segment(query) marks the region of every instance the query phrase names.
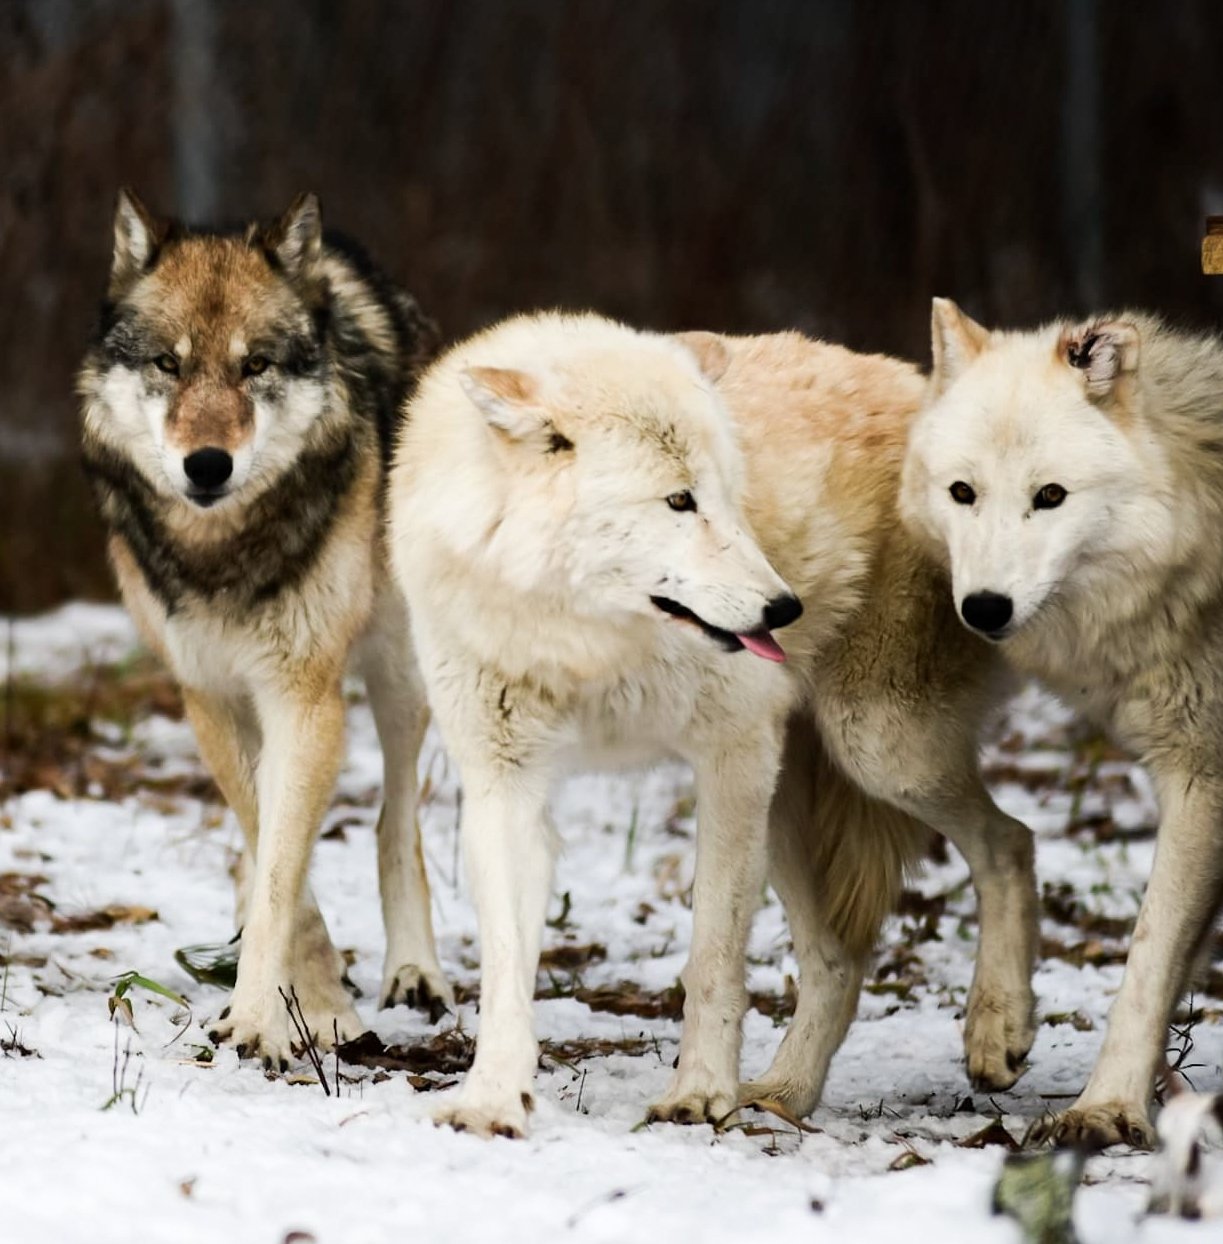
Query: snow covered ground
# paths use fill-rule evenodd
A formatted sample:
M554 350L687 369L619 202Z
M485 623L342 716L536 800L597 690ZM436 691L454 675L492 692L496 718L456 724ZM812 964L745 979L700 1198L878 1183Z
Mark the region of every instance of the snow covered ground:
M428 1114L467 1044L405 1009L375 1009L382 943L372 842L380 764L368 711L353 702L348 765L313 868L316 889L339 947L351 948L361 1014L385 1044L419 1051L411 1071L355 1066L325 1067L331 1096L307 1066L273 1079L225 1049L211 1056L203 1030L224 1004L223 991L198 985L173 961L176 947L225 940L231 928L230 866L238 833L201 779L188 727L172 716L173 696L133 653L133 632L118 609L79 606L0 629L0 686L8 681L4 724L19 746L6 755L0 807L0 1239L9 1244L322 1241L633 1241L641 1239L1015 1242L1019 1229L988 1211L1004 1147L961 1145L996 1119L1016 1139L1041 1111L1065 1104L1085 1080L1120 973L1123 920L1133 917L1153 852L1154 803L1145 777L1033 691L1020 696L996 731L985 758L998 799L1039 833L1038 871L1046 886L1045 955L1036 981L1042 1022L1028 1072L1009 1094L972 1094L962 1068L959 1015L971 974L974 927L965 871L957 856L930 868L891 927L809 1135L765 1115L729 1131L637 1124L668 1082L679 1036L671 995L689 941L693 816L689 775L680 767L572 781L556 799L563 840L536 1017L545 1048L530 1140L489 1142L433 1128ZM477 983L476 929L457 864L456 787L433 739L421 763L429 787L423 822L443 964L461 987ZM1075 1215L1083 1244L1219 1239L1220 1226L1143 1217L1151 1158L1123 1153L1091 1159ZM745 1025L745 1073L763 1071L780 1036L788 974L795 972L780 908L772 899L755 923L749 983L758 1000ZM1186 1073L1199 1088L1217 1089L1223 1076L1223 990L1217 968L1190 1024ZM107 1002L117 976L132 969L187 997L191 1010L135 987L134 1029L111 1022ZM74 716L38 685L59 682L80 699ZM476 1030L476 1008L469 1002L439 1028Z

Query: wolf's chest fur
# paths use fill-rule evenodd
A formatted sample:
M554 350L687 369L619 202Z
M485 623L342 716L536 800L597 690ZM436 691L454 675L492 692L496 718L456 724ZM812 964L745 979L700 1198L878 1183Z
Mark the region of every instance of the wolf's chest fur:
M791 678L779 668L767 667L748 654L726 655L702 636L670 635L636 666L615 677L541 689L487 670L483 682L497 710L487 718L497 737L488 741L499 754L520 762L540 733L557 740L556 761L567 771L613 770L648 765L666 757L694 760L706 751L712 739L725 737L728 721L754 722L788 702L795 692Z
M158 496L129 461L105 446L92 446L85 459L107 523L128 548L151 592L171 615L191 596L214 602L228 611L246 613L299 584L311 571L359 470L360 445L352 430L345 430L317 449L301 455L290 470L249 506L238 527L223 539L205 542L183 540L174 532L166 511L171 503Z
M374 597L386 578L377 548L378 537L372 508L355 507L340 516L317 554L313 571L253 606L224 591L207 596L188 591L171 611L153 591L121 536L112 538L112 557L123 596L143 635L186 686L223 692L241 692L254 683L282 676L286 670L311 666L343 667L351 645L364 631Z

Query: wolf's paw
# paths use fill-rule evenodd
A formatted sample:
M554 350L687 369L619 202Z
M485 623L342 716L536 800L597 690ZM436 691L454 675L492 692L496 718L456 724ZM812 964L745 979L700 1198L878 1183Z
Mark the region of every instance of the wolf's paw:
M527 1117L534 1108L534 1100L529 1093L521 1093L517 1097L491 1098L461 1091L454 1100L438 1108L433 1115L435 1126L448 1126L459 1132L469 1132L484 1138L501 1137L516 1139L524 1138L528 1132Z
M287 1071L293 1051L292 1029L285 1006L277 996L275 1006L264 1004L246 1005L238 1000L225 1009L207 1035L214 1044L231 1043L235 1048L239 1058L260 1060L265 1070Z
M320 1050L332 1050L337 1043L344 1044L361 1036L365 1029L352 1003L351 998L341 983L337 982L335 988L324 993L309 991L303 996L299 991L297 1000L300 1007L299 1021L303 1022L310 1039ZM304 1043L294 1026L294 1053L304 1053Z
M404 1005L427 1012L431 1023L435 1023L456 1005L452 987L439 970L417 967L414 963L386 970L380 996L382 1008Z
M306 1042L298 1025L304 1025L306 1037L320 1050L331 1050L337 1041L344 1043L360 1036L364 1028L343 985L337 980L324 989L311 982L282 994L279 990L248 1002L236 988L232 1001L208 1034L215 1044L228 1043L234 1046L239 1057L261 1060L265 1069L287 1070L290 1058L304 1054ZM290 1013L290 1002L297 1022Z
M683 1091L677 1085L666 1097L650 1106L645 1117L647 1122L668 1122L686 1125L709 1123L719 1125L729 1118L737 1109L739 1104L734 1094L721 1091Z
M1077 1147L1094 1151L1120 1144L1143 1150L1155 1148L1155 1133L1145 1108L1135 1104L1117 1101L1088 1106L1075 1106L1057 1115L1048 1115L1032 1124L1025 1138L1025 1146Z
M1033 1003L1030 991L1009 995L975 990L969 1000L964 1033L964 1043L968 1076L974 1087L988 1092L1011 1088L1027 1068L1026 1058L1035 1037Z
M342 1044L363 1034L364 1027L354 1007L352 998L343 979L326 959L318 959L304 966L299 963L295 968L293 1010L298 1013L298 1020L303 1023L310 1038L320 1049L332 1049L337 1041ZM295 1044L299 1053L303 1044L296 1025L292 1025ZM278 992L277 999L285 1006Z

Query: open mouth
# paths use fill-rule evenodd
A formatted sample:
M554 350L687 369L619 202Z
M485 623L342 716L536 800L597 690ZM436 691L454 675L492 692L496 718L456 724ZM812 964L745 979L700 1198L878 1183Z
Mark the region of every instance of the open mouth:
M677 619L694 625L730 653L745 649L764 659L777 662L785 661L785 652L764 626L746 632L736 633L713 626L687 607L669 598L651 594L650 601L661 611Z

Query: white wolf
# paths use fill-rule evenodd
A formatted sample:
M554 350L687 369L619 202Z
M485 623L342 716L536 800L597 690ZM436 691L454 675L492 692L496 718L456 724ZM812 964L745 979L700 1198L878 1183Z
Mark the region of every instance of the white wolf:
M933 401L914 426L903 479L902 505L907 518L949 565L956 608L969 628L996 641L1017 668L1044 680L1070 704L1104 724L1151 769L1162 811L1155 864L1138 918L1125 975L1096 1068L1075 1106L1035 1129L1039 1138L1092 1145L1153 1143L1147 1107L1163 1057L1168 1021L1223 895L1223 342L1172 331L1150 316L1126 314L1020 333L990 333L949 303L938 299L933 310Z
M675 1086L657 1113L703 1119L728 1113L736 1103L744 960L749 923L764 882L764 834L791 693L770 630L797 619L802 607L748 532L740 507L741 467L732 428L694 354L673 340L644 336L594 317L514 320L452 351L431 369L409 413L391 478L392 565L404 589L422 608L412 627L436 719L462 775L464 851L482 936L481 1037L474 1066L446 1119L459 1128L513 1135L524 1133L537 1052L530 1015L554 849L545 806L557 771L598 751L629 761L679 751L695 764L702 815L694 898L694 941L685 981L691 999ZM746 649L770 660L729 659L722 650Z
M1036 937L1029 834L990 803L975 768L975 720L992 695L996 657L986 643L961 643L938 568L896 521L897 483L909 420L920 404L924 384L912 367L787 335L750 339L642 334L594 316L513 319L456 347L428 372L410 405L391 480L391 564L412 605L414 636L435 717L462 774L464 847L482 941L481 1029L474 1069L439 1119L486 1134L524 1132L537 1053L530 1013L554 847L546 810L551 783L566 766L682 755L695 766L699 806L693 944L685 974L685 1022L675 1083L651 1116L678 1121L718 1120L743 1100L767 1097L808 1113L855 1008L862 967L905 868L930 840L916 815L964 845L982 897L983 949L965 1031L972 1074L992 1086L1013 1083L1032 1037L1029 977ZM765 874L766 825L772 874L791 921L803 985L797 1015L773 1066L758 1085L737 1084L746 937ZM786 624L787 665L771 630Z

